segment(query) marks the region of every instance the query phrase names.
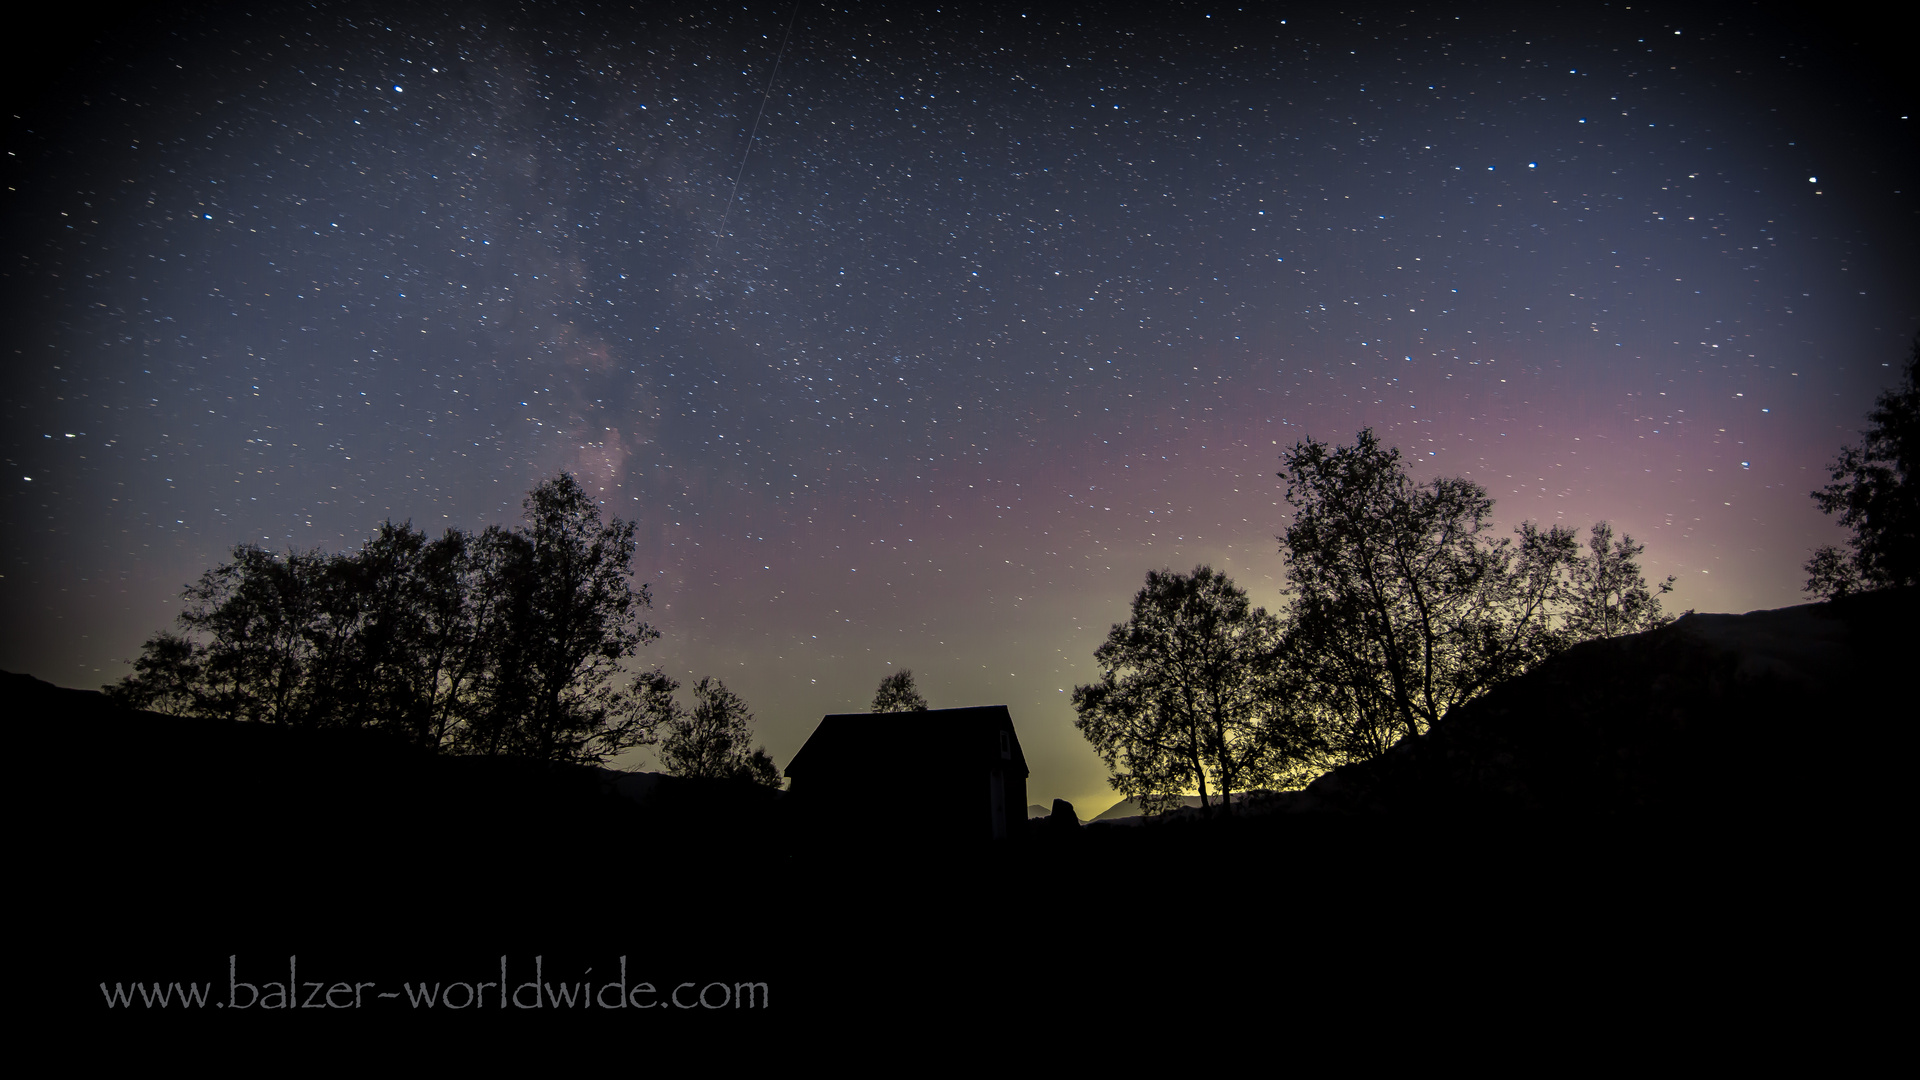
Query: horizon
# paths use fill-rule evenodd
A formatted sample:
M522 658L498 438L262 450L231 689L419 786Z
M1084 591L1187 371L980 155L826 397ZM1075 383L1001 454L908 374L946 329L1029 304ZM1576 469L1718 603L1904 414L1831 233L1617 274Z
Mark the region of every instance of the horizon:
M639 522L634 579L652 586L658 639L628 666L726 681L783 769L823 715L863 710L884 675L908 668L932 708L1007 705L1031 767L1029 803L1065 798L1089 820L1117 801L1066 700L1149 570L1214 566L1271 611L1282 604L1280 452L1307 436L1345 445L1365 426L1402 450L1414 479L1461 475L1487 487L1502 535L1526 520L1631 534L1648 580L1678 577L1665 609L1740 612L1800 605L1806 557L1843 533L1808 497L1898 374L1920 320L1909 88L1851 52L1853 32L1704 8L1246 13L1182 9L1081 19L999 5L924 14L923 24L782 3L668 8L641 16L391 14L378 26L355 26L351 4L130 15L67 40L65 71L18 74L6 299L17 343L7 367L7 517L0 668L90 690L118 679L147 636L172 627L181 589L238 545L352 551L386 518L428 530L515 525L526 490L562 470L576 473L609 515ZM644 750L608 764L649 768Z

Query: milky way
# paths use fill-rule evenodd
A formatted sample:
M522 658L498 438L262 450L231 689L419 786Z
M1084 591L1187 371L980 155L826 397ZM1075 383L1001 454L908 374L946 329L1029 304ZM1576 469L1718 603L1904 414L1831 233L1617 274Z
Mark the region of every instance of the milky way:
M1032 762L1034 798L1071 797L1089 814L1111 801L1098 762L1071 729L1070 688L1093 679L1092 652L1151 567L1220 566L1270 608L1281 604L1279 452L1304 436L1343 442L1370 425L1422 476L1467 475L1491 490L1501 523L1611 521L1645 543L1650 577L1678 576L1672 607L1735 611L1797 602L1808 550L1839 537L1808 497L1919 329L1910 90L1876 67L1891 51L1763 13L1591 4L1564 11L1167 5L1137 19L1090 7L730 5L432 12L322 3L144 16L54 49L55 68L17 86L9 136L3 666L74 686L106 683L177 610L179 588L238 544L348 549L389 517L429 529L514 522L526 489L564 468L641 529L635 577L650 584L662 639L640 658L684 679L718 674L755 708L759 733L783 763L822 713L862 707L882 675L909 666L935 706L1009 703Z

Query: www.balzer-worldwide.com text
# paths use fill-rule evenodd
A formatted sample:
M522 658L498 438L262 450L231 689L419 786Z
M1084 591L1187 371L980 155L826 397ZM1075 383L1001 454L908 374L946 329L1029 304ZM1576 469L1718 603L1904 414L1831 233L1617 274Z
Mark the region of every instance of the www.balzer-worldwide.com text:
M533 1010L656 1008L699 1009L765 1009L771 1007L767 982L681 982L671 986L628 980L627 956L618 957L616 978L595 980L591 966L573 980L548 981L542 955L514 970L507 956L498 957L498 979L449 981L392 982L301 979L298 956L288 956L284 969L243 970L238 955L229 956L226 986L213 982L101 982L99 986L106 1009L360 1009L384 1007L460 1010L474 1008Z

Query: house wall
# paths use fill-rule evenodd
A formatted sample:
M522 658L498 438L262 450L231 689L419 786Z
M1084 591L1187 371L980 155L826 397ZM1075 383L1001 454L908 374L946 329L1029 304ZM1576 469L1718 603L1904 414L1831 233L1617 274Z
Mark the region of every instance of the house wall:
M795 777L788 798L803 828L818 832L918 837L932 843L977 843L999 837L1018 837L1024 824L1026 781L1016 771L975 769L952 769L914 779L914 787L924 800L925 812L908 810L888 801L885 792L875 792L872 776L823 774Z

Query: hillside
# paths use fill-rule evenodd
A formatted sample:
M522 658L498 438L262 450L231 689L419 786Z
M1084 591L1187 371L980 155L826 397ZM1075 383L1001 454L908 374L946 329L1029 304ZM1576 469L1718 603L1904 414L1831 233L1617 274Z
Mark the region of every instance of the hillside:
M1318 925L1332 913L1353 927L1401 927L1385 937L1313 936L1296 960L1325 972L1395 971L1409 950L1472 941L1473 964L1555 964L1659 966L1671 956L1709 957L1730 979L1755 977L1745 922L1768 910L1818 901L1796 882L1848 897L1872 897L1889 860L1858 857L1894 823L1892 770L1906 745L1899 703L1920 598L1914 590L1744 615L1689 616L1660 631L1578 647L1466 707L1376 762L1338 769L1297 795L1251 804L1227 821L1182 812L1132 828L1036 829L1024 845L941 852L870 843L815 861L789 843L773 793L515 760L433 756L364 731L317 732L123 712L95 694L0 675L23 739L25 829L40 918L70 950L55 968L61 1001L90 1002L100 978L226 977L226 957L289 957L389 981L543 955L553 970L581 970L628 954L653 977L769 979L792 1016L837 1017L837 1005L881 985L917 987L898 1007L974 1001L1000 985L978 956L1006 954L1050 974L1102 969L1110 942L1142 934L1142 897L1227 879L1265 925ZM1265 969L1228 957L1190 971L1174 920L1138 939L1162 980L1207 976L1265 1001ZM1010 897L1045 897L1061 914L1040 918ZM1671 917L1670 906L1712 914L1709 924ZM1450 929L1430 942L1417 927L1435 919Z
M1644 821L1667 817L1743 818L1865 812L1892 793L1864 780L1878 773L1885 752L1905 735L1896 717L1913 706L1908 681L1920 624L1920 590L1906 589L1741 615L1692 613L1657 631L1582 644L1453 712L1424 737L1407 740L1376 761L1337 769L1312 784L1287 807L1296 814L1394 818L1477 818Z

